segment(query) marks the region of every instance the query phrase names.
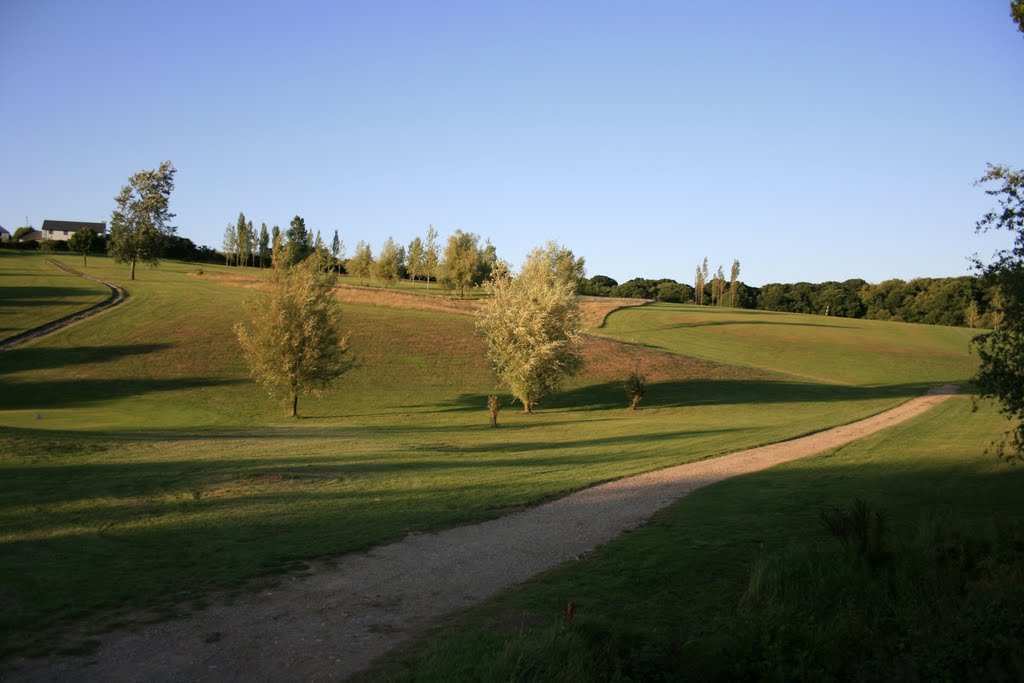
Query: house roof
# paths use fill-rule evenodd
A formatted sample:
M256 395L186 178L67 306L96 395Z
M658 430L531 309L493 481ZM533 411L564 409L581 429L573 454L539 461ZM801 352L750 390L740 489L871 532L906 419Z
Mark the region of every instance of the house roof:
M2 226L0 226L0 234L11 234L7 229Z
M42 226L41 230L46 231L53 231L76 232L85 228L89 228L100 235L106 231L106 222L100 222L65 221L51 220L44 220Z

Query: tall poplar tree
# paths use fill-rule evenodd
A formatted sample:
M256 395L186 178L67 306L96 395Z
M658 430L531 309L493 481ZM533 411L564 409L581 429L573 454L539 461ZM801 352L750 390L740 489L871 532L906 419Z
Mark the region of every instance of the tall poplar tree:
M422 240L417 235L410 243L407 250L407 270L411 280L415 282L418 275L422 273L424 257L424 252Z
M247 247L247 258L250 265L255 266L255 262L258 244L258 235L254 229L253 223L250 219L247 223L247 234L249 239Z
M238 241L237 236L237 232L235 224L229 223L225 229L222 245L224 252L226 265L231 265L232 259L236 256Z
M246 220L244 213L240 212L236 223L237 245L237 254L236 265L246 266L251 240L249 225Z
M708 282L709 271L707 258L705 255L701 268L701 303L703 306L704 300L704 289Z
M270 235L266 223L262 223L259 236L259 249L260 269L264 268L266 259L270 256Z
M271 232L271 260L272 266L276 268L281 267L284 257L284 237L278 225L274 225Z
M286 247L288 264L293 265L302 261L308 256L312 249L311 241L311 237L306 227L305 222L300 216L296 215L291 221L287 234L287 242Z
M729 288L730 296L730 307L735 307L736 291L740 269L740 262L734 258L731 268L730 275L730 284Z
M340 238L338 229L335 228L331 246L331 254L334 262L334 266L338 267L339 263L344 257L344 245Z
M437 280L439 263L438 231L430 224L426 234L426 239L424 243L423 268L423 272L427 281L427 288L429 291L431 278Z

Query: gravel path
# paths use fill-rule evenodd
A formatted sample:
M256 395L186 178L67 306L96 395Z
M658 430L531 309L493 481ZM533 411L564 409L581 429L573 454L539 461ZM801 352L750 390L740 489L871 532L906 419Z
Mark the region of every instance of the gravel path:
M0 352L6 351L64 328L85 319L96 315L123 302L128 296L128 292L120 286L78 271L55 260L49 258L48 262L69 273L107 286L111 291L110 296L105 300L83 310L63 317L5 339L0 345Z
M653 472L589 488L555 501L499 519L431 534L412 534L400 542L341 558L335 565L315 567L309 576L287 579L278 587L230 605L214 606L186 617L108 636L98 650L87 656L9 662L0 678L14 680L137 681L335 681L367 667L374 660L446 615L477 603L540 572L574 558L645 522L652 514L695 489L731 477L827 451L919 415L954 394L957 387L942 387L876 416L801 438Z

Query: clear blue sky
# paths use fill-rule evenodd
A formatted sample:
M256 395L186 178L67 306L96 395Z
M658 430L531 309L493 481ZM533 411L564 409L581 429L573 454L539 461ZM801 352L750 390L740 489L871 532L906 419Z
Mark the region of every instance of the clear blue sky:
M1024 37L1010 20L1007 0L601 2L395 2L269 3L3 0L0 4L0 224L12 230L30 219L108 220L116 193L132 173L170 158L179 170L172 205L180 235L219 248L225 225L243 211L253 222L286 225L295 213L328 236L337 227L350 252L359 239L378 247L390 235L405 244L432 223L445 236L458 227L491 238L502 257L517 264L531 247L553 238L586 257L589 274L691 280L696 264L706 255L714 267L741 260L741 279L753 285L781 281L961 275L969 271L967 256L1009 244L1008 238L978 238L972 225L991 201L973 184L989 161L1024 167Z

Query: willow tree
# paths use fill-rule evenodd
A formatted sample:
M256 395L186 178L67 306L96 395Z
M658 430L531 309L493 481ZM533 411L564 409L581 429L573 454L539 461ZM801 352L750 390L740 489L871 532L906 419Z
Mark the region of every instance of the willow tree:
M556 390L563 380L578 373L583 365L582 351L583 337L580 312L576 291L577 281L560 266L573 258L571 252L552 243L530 252L519 275L511 278L506 268L495 268L495 275L488 285L491 297L481 311L478 328L486 340L488 358L500 380L523 406L524 412L530 413L542 397Z
M302 394L319 395L336 379L352 367L351 360L347 358L347 338L343 336L338 326L341 316L340 304L331 293L332 278L318 271L314 263L302 263L292 267L275 267L268 290L258 293L243 303L246 320L235 325L235 330L245 361L254 380L265 387L271 395L290 397L292 418L297 416L298 397Z

